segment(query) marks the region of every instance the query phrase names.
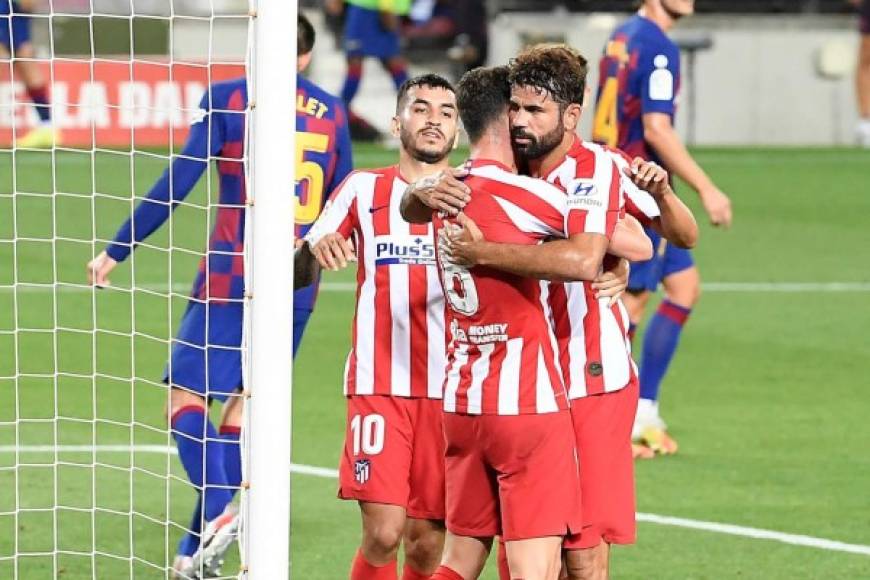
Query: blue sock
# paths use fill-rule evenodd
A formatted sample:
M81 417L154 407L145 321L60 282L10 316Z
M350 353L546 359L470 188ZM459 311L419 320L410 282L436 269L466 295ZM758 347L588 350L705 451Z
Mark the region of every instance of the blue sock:
M348 66L345 81L341 91L341 97L347 108L350 109L350 104L358 91L361 80L363 66L362 61L348 62Z
M241 484L242 478L241 456L239 443L240 435L240 427L229 425L222 425L220 428L220 434L221 438L224 442L223 446L225 471L228 485L235 489L230 491L234 494Z
M189 405L176 412L171 421L173 436L176 441L179 457L191 483L204 492L204 516L206 521L210 521L220 515L232 499L232 492L227 488L227 479L224 467L222 445L214 426L208 421L203 408ZM203 444L203 435L205 435L205 444Z
M408 72L407 65L403 59L399 58L383 62L383 66L387 69L391 76L397 91L408 78Z
M202 495L197 493L197 497L194 512L189 527L189 531L183 536L179 544L177 554L185 556L193 556L199 546L200 540L200 535L202 527Z
M657 402L661 383L677 348L682 329L692 309L684 308L664 299L645 330L642 356L640 368L640 398Z
M51 108L47 85L48 84L43 84L42 86L29 88L28 91L30 98L38 114L40 121L44 123L50 121L51 117Z

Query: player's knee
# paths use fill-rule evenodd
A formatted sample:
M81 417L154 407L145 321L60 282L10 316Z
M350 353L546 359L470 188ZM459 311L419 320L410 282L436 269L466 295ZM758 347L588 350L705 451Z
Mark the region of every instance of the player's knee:
M412 531L404 536L404 550L406 559L415 569L423 571L434 570L440 561L442 555L444 542L444 535L436 530L431 530L424 532L418 532Z
M186 407L197 407L206 408L206 400L201 396L192 392L179 387L173 386L170 391L170 395L168 415L171 419L178 411Z
M682 307L691 309L696 305L701 296L701 282L699 274L695 268L690 268L665 279L665 290L667 299L674 304Z
M554 578L559 578L562 570L562 565L560 560L556 559L544 560L546 559L538 559L532 560L530 559L522 562L511 564L511 575L512 579L523 580L548 580Z
M364 551L370 553L374 552L380 556L394 553L397 551L402 539L403 533L403 526L397 525L393 522L379 522L367 525L365 529L363 541L364 545Z
M596 548L576 550L568 551L565 561L565 566L570 580L606 580L608 576L608 562L606 551Z
M240 426L242 422L243 406L243 402L240 395L234 395L229 397L226 403L224 404L221 415L221 425Z

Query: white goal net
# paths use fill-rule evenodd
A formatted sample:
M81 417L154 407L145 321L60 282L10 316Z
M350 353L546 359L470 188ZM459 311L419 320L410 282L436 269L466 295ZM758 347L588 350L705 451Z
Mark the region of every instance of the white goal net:
M286 578L289 512L289 326L271 334L283 357L258 369L252 345L257 344L257 264L290 260L292 173L265 156L252 163L255 147L289 159L293 135L266 148L253 137L265 114L284 128L292 128L292 57L295 46L295 6L281 0L0 0L0 277L0 578L156 578L204 576ZM264 485L255 449L255 422L282 438L265 468L286 472ZM227 554L208 562L201 543L216 514L231 520ZM259 306L290 320L290 273L273 279ZM278 393L274 410L259 413L251 380L259 371L272 378L258 392ZM286 237L286 249L257 256L257 236ZM271 177L288 200L274 203L255 186ZM264 529L258 513L257 492L270 496L271 529ZM277 72L263 73L262 42L273 42ZM252 105L264 89L283 95L283 104L263 98L255 114ZM265 14L280 22L283 38L263 26ZM253 199L262 211L286 216L273 222L255 214ZM101 289L89 284L88 275L108 278ZM252 546L265 546L271 553L263 559Z

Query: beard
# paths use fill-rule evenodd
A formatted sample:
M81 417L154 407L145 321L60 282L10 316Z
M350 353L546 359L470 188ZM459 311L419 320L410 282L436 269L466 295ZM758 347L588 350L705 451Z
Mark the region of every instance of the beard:
M519 128L511 130L514 151L522 158L528 160L540 158L547 154L557 147L561 142L565 132L564 124L560 121L556 128L550 132L538 137L526 132ZM518 145L515 140L517 138L524 138L529 139L529 144Z
M425 148L417 147L415 135L403 127L400 131L400 139L402 146L411 156L415 160L423 163L432 164L438 163L448 156L452 148L452 140L445 139L445 145L439 149L434 146Z

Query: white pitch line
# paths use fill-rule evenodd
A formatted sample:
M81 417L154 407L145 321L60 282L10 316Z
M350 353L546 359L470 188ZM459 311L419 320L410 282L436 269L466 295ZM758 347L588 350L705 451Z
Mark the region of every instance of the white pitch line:
M0 445L0 453L13 454L17 452L22 454L37 453L97 453L136 453L177 455L177 450L174 446L154 445L137 445L132 447L128 445L116 444L114 445L24 445L20 446L8 445ZM306 475L328 478L338 478L338 471L334 469L291 463L291 472Z
M846 543L828 539L743 526L646 513L637 513L637 521L646 523L697 530L748 538L774 541L790 545L839 552L870 556L870 546ZM132 451L138 453L177 454L175 447L159 445L139 445L132 447L128 445L25 445L19 446L3 444L0 448L0 453L106 453L128 453ZM332 479L338 479L338 471L334 469L301 464L291 464L291 472L300 474Z
M703 292L722 293L857 293L870 292L870 282L707 282L702 284ZM162 293L171 292L187 296L192 285L185 283L171 284L138 284L134 289ZM356 292L356 282L325 282L320 285L320 289L325 292ZM29 293L44 292L53 292L56 288L49 284L40 285L20 284L14 287L17 292ZM63 284L56 287L57 291L64 293L76 293L89 292L93 289L86 285ZM0 292L8 292L14 288L10 286L2 286ZM122 287L116 291L130 292L132 288Z
M672 526L751 538L770 540L792 545L870 556L870 546L851 544L821 538L729 524L724 524L655 514L637 513L638 521L668 526Z

